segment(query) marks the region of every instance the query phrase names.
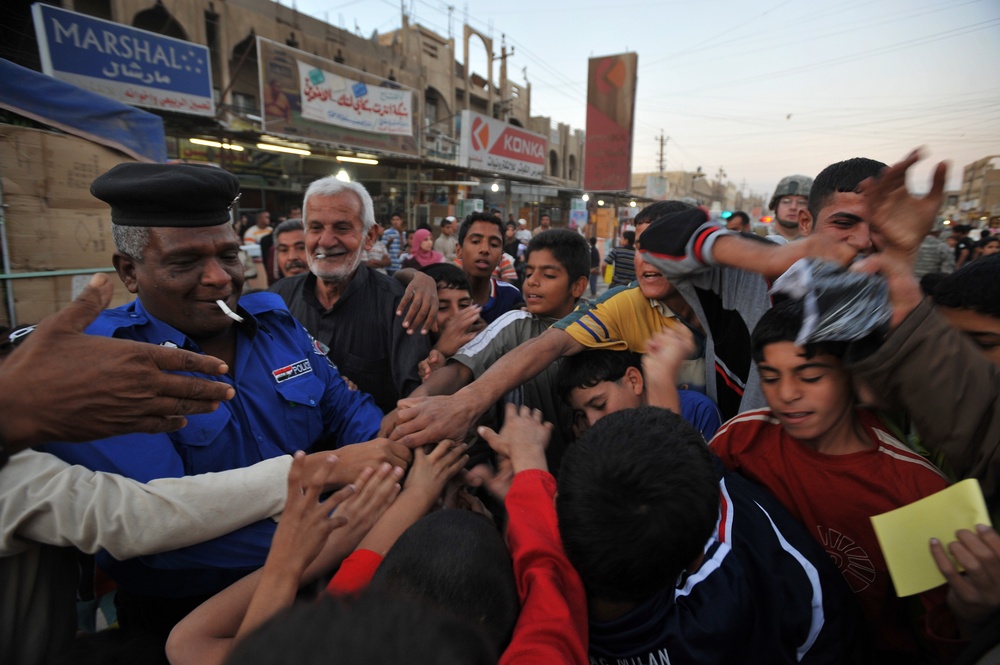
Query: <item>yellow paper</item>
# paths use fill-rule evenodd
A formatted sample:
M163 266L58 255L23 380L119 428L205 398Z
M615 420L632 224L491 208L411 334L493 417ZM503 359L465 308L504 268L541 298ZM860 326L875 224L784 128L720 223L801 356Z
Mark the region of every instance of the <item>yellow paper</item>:
M906 506L870 518L884 556L898 596L903 597L929 590L946 582L930 552L929 540L936 537L945 547L956 540L955 532L964 528L974 532L977 524L991 525L978 479L967 479L939 492Z

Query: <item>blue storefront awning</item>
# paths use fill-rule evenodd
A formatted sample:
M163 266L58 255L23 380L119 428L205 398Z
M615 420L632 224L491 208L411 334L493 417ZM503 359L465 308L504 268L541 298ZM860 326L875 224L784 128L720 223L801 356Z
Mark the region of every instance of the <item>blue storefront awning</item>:
M97 94L0 58L0 107L65 132L123 152L136 160L161 163L166 161L165 133L162 119L156 115Z

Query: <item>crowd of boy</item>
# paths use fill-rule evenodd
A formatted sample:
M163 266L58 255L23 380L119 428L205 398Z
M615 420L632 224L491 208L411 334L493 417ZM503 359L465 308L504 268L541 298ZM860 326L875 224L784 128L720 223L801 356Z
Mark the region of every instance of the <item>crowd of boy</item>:
M415 262L401 263L405 229L399 212L385 232L387 275L368 263L379 232L365 187L323 177L306 190L301 221L274 230L279 279L269 292L244 294L239 242L229 220L240 182L222 169L189 165L124 164L97 178L91 192L111 207L115 270L135 301L107 311L111 284L98 275L77 302L5 346L0 372L0 661L15 663L101 662L240 663L316 662L525 663L985 663L1000 653L1000 534L985 524L924 548L947 583L914 597L898 597L869 518L936 493L957 479L978 478L991 516L1000 515L1000 257L984 249L954 273L917 284L913 267L941 202L946 168L939 164L927 197L911 196L904 181L917 153L892 166L860 157L833 164L814 177L788 176L774 192L779 236L772 241L716 222L703 209L678 201L656 202L638 213L627 250L607 257L623 281L593 302L594 242L546 221L528 240L493 213L443 219L437 243L425 229L413 235ZM801 341L808 306L771 295L771 283L801 259L834 261L884 283L888 324L839 341ZM97 554L97 566L116 583L117 629L77 637L73 595L92 583L93 565L80 567L77 551ZM519 287L495 276L506 246L515 250Z

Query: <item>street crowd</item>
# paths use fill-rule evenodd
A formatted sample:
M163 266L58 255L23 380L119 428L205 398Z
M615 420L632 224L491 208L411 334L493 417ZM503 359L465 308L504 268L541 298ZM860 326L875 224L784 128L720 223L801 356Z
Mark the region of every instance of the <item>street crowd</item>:
M894 165L857 157L779 181L770 204L775 220L759 234L744 212L720 221L694 202L665 200L643 207L613 250L542 215L537 228L493 210L410 229L401 210L380 225L364 185L322 177L272 230L268 213L234 220L240 180L219 167L187 164L122 163L95 179L90 193L111 207L115 273L135 300L111 309L111 278L98 274L74 303L36 325L5 332L0 352L0 663L575 663L598 665L677 663L1000 663L1000 535L988 524L957 524L947 539L930 538L912 555L932 561L943 583L919 594L900 596L870 518L934 495L962 479L977 479L991 520L1000 515L1000 240L995 229L954 225L942 240L936 227L948 167L939 163L924 197L907 191L907 175L922 156L916 151ZM258 244L267 288L247 289L245 245Z

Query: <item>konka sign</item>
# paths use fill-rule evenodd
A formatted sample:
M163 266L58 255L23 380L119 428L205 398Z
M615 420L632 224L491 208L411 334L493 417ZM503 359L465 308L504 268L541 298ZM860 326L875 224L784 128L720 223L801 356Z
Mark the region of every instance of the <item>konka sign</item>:
M546 138L476 112L462 111L461 122L462 129L459 162L461 166L487 172L529 179L541 179L545 172L547 145Z

